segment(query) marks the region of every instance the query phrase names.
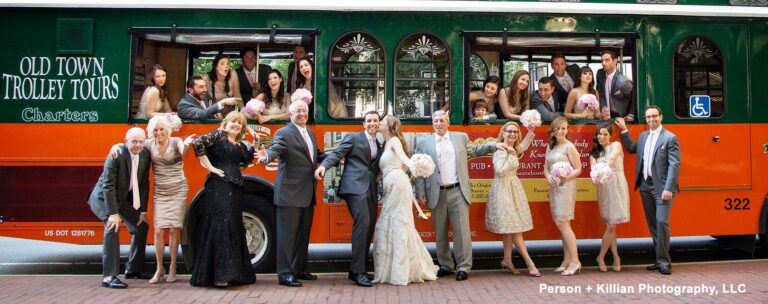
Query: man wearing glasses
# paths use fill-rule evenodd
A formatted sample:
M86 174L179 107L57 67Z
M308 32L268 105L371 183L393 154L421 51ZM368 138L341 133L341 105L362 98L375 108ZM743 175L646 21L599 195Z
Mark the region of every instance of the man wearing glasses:
M635 191L639 188L647 223L655 246L656 263L646 268L651 271L658 271L666 276L671 274L671 260L669 251L670 243L670 236L669 217L674 196L679 191L678 183L681 155L678 139L676 135L660 126L663 118L661 109L655 105L649 105L645 111L645 117L649 130L641 133L637 142L633 141L629 134L623 118L616 118L616 125L622 130L621 135L624 144L630 153L637 153Z

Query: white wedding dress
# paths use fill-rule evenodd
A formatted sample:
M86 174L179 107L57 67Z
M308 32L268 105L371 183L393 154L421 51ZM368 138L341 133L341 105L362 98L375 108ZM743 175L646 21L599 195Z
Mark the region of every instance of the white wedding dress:
M406 285L412 282L422 282L430 280L436 280L436 274L438 267L433 262L432 258L423 243L414 223L413 203L415 199L409 178L402 168L403 163L410 167L411 162L404 152L401 144L398 138L393 137L385 144L384 151L379 161L379 165L383 175L383 192L382 209L375 227L373 246L373 251L375 275L373 282L377 283L389 283L395 285Z

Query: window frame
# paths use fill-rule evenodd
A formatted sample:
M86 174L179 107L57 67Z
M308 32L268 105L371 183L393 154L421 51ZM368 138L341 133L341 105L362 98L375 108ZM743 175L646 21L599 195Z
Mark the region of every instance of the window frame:
M333 84L333 80L337 78L342 78L339 76L331 76L333 69L333 53L334 49L342 39L354 34L363 34L373 39L378 45L383 56L383 60L381 64L384 70L383 75L380 79L374 81L384 81L384 86L382 90L385 96L384 106L379 116L384 117L388 112L389 108L389 104L386 100L387 90L387 82L388 68L387 70L388 53L385 45L380 38L365 30L359 29L347 31L338 36L331 45L328 52L327 71L327 79L325 113L329 119L340 121L363 121L365 117L357 117L353 116L343 117L336 117L330 114L330 90L335 90Z
M449 44L441 37L430 31L416 31L408 34L401 38L394 50L393 59L393 76L392 80L393 86L392 113L396 116L395 110L397 102L397 83L398 79L397 74L398 54L405 41L419 35L430 36L443 44L448 58L446 65L448 69L448 77L444 79L432 78L416 78L422 80L414 80L417 81L445 81L447 85L449 112L453 107L454 98L451 96L453 93L452 75L453 77L452 54ZM432 112L428 116L420 117L398 117L404 121L431 121L432 117Z
M675 45L671 58L672 63L671 65L672 69L671 76L672 79L671 84L672 85L671 90L673 98L672 103L672 112L676 119L683 120L704 120L708 121L721 120L726 118L728 111L727 92L726 61L725 54L719 44L709 37L703 34L693 34L682 38ZM716 47L721 56L720 69L722 77L722 97L723 109L721 115L716 117L687 117L678 115L677 110L677 88L676 65L677 51L681 44L696 38L702 38L710 42L715 47Z

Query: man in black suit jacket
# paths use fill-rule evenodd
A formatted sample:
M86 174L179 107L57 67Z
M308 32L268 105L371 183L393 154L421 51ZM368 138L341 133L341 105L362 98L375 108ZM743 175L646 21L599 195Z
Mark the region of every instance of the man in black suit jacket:
M603 114L603 119L607 119L621 117L628 121L634 121L637 111L636 106L633 101L633 83L627 77L617 70L618 59L616 53L611 50L605 50L601 52L601 61L603 68L597 71L596 79L597 89L599 94L601 110ZM610 90L606 88L609 84Z
M222 119L221 112L225 106L233 106L237 104L235 98L227 98L223 99L218 102L211 104L207 97L207 87L204 79L200 76L195 75L189 78L187 82L187 93L181 99L178 104L178 116L182 119L192 120L215 119Z
M291 103L289 107L291 123L276 132L271 146L266 150L260 150L255 153L257 160L266 163L278 158L278 174L275 182L274 203L276 207L277 244L277 272L280 285L299 287L303 284L298 279L307 280L314 280L318 277L306 271L310 230L312 224L315 200L316 181L314 177L314 169L327 156L318 149L314 133L307 128L308 110L307 104L301 101Z
M537 110L541 116L542 122L550 123L559 116L563 116L563 109L558 106L556 99L557 92L554 92L554 81L549 77L543 77L539 79L537 92L532 95L531 108Z
M288 69L288 75L286 76L288 84L287 86L288 92L292 93L295 91L296 79L298 71L297 72L296 65L300 59L306 56L306 48L302 45L295 46L292 54L294 61L289 64Z
M269 72L272 68L268 65L264 64L258 64L258 77L257 74L256 64L258 59L256 53L252 48L249 48L241 50L240 54L242 61L242 65L235 70L238 75L239 84L241 96L244 102L247 102L254 97L266 87L267 77Z
M567 65L565 57L563 54L556 54L551 57L550 61L554 72L550 76L553 82L555 94L556 107L555 111L563 112L567 99L569 93L574 86L574 81L580 76L579 73L580 69L577 64Z
M120 247L118 230L122 220L132 235L129 258L126 267L126 279L150 279L149 275L141 272L140 268L144 261L148 227L146 215L148 201L150 157L149 152L143 149L146 137L144 131L139 128L132 128L126 133L125 144L117 158L107 157L102 174L89 196L88 204L93 212L105 225L103 247L103 275L102 286L112 288L124 288L128 286L117 278L120 260Z
M320 181L326 169L337 165L341 159L345 159L344 168L339 189L339 196L345 200L350 213L354 221L352 235L352 261L349 273L349 279L353 280L357 286L372 287L370 274L366 273L365 263L369 255L369 250L374 231L378 204L378 198L377 179L379 171L378 163L381 155L381 148L376 138L380 117L378 112L372 111L364 115L364 132L351 133L347 134L337 148L329 154L315 172L315 177Z

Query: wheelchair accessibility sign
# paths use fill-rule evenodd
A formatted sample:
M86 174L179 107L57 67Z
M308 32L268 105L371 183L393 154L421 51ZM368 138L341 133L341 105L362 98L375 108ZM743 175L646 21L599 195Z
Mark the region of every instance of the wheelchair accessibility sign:
M711 107L710 96L706 95L693 95L689 97L689 113L690 117L695 118L706 118L711 116Z

